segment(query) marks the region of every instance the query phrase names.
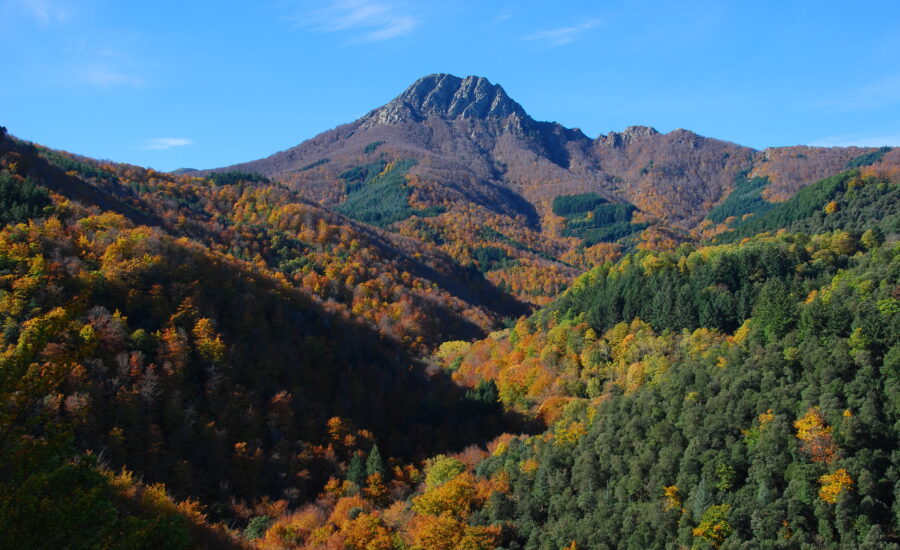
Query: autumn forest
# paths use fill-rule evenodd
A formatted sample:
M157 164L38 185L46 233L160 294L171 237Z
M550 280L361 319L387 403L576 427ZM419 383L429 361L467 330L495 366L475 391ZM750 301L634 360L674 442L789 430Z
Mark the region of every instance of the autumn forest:
M592 139L576 129L534 120L500 87L482 78L438 74L419 79L396 99L353 121L265 159L221 168L167 172L90 158L29 142L0 126L0 548L175 548L407 550L714 549L900 549L900 150L889 147L774 147L762 151L680 130L664 133L639 125Z

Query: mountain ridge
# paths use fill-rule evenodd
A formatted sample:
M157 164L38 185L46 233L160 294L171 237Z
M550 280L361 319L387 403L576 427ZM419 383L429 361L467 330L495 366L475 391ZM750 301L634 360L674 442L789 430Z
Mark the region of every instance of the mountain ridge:
M784 200L802 187L843 169L853 158L875 150L868 148L815 148L802 146L803 152L792 153L795 148L769 148L760 150L678 129L663 134L651 126L631 126L591 138L576 128L568 128L556 122L535 121L500 85L478 76L459 77L441 72L418 79L395 98L356 120L321 133L297 145L255 161L193 172L196 176L231 170L255 172L277 179L329 208L343 203L347 197L341 175L349 169L372 160L366 149L373 144L392 160L414 159L416 164L408 174L436 185L442 200L471 202L510 217L523 216L546 218L551 200L562 194L594 192L613 202L632 202L642 212L685 230L695 228L715 205L735 189L738 176L745 171L769 176L773 190L763 194L773 200ZM503 199L514 196L513 202L529 207L509 207Z

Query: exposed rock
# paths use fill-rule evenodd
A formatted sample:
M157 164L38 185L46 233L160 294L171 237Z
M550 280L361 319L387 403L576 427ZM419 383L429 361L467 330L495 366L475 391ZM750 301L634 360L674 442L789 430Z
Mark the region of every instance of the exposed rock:
M622 133L627 139L634 139L656 135L660 134L655 128L647 126L633 125L633 126L626 127Z
M490 83L486 78L473 76L462 78L446 74L433 74L417 80L399 96L384 106L370 112L360 120L364 128L379 124L394 124L407 121L417 122L430 117L437 117L447 119L464 119L468 118L501 120L513 115L527 120L528 116L522 107L508 96L501 86Z
M596 140L599 144L614 147L626 145L631 143L636 140L660 134L655 128L646 126L634 125L626 128L621 132L611 132L607 135L601 135Z

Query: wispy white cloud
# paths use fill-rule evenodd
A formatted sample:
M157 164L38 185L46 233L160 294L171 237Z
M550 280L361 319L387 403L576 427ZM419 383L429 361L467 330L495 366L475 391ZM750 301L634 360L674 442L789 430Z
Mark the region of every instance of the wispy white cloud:
M134 30L103 25L100 21L85 17L92 8L88 2L73 0L0 0L0 39L8 38L18 44L29 44L34 56L42 61L33 65L42 67L29 77L34 84L71 87L105 93L114 91L139 89L147 86L153 65L150 61L153 57L151 37Z
M82 71L81 76L82 83L101 88L124 87L138 88L143 87L145 83L143 79L127 72L100 65L93 65Z
M542 41L554 46L562 45L573 42L575 40L586 31L599 25L602 21L599 19L592 19L580 24L571 26L540 31L526 36L524 39Z
M900 102L900 76L894 76L883 79L833 95L815 104L820 109L831 111L856 111L882 107Z
M353 42L371 42L387 40L409 34L421 24L421 18L415 13L415 9L407 2L397 2L389 0L334 0L325 6L311 9L305 9L288 17L291 21L320 32L330 33L337 32L351 33Z
M118 31L107 34L100 38L81 43L77 51L77 58L73 59L72 66L81 84L103 89L124 88L143 88L147 83L143 73L146 63L141 61L141 57L135 54L135 50L144 44L144 39L139 35L125 31Z
M64 21L68 18L69 12L67 8L59 2L48 0L9 0L10 4L35 21L41 28L47 28L55 23L60 23Z
M507 21L513 17L513 12L506 10L499 12L494 16L494 22L499 23Z
M900 134L878 136L874 136L861 134L846 134L844 135L829 136L814 141L809 145L818 146L830 146L845 147L849 146L870 147L893 146L900 146Z
M185 138L154 138L149 140L140 148L150 150L164 150L176 147L188 146L193 144L192 140Z

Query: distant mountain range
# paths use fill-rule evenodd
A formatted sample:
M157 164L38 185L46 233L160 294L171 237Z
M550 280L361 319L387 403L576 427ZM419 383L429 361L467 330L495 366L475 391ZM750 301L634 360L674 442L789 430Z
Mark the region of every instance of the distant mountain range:
M309 197L334 208L348 200L346 171L370 163L381 154L388 160L415 160L408 174L435 185L425 206L462 202L474 203L506 216L523 216L534 229L548 216L551 200L560 195L593 192L608 200L631 202L643 213L683 229L694 228L736 188L740 175L768 177L761 196L770 201L783 201L804 186L846 168L855 159L878 150L873 148L779 147L757 150L680 129L664 134L650 127L634 126L591 139L578 129L569 129L557 123L536 121L501 88L482 77L435 74L420 78L396 98L355 121L330 130L289 149L255 161L192 173L199 174L236 170L259 173L285 183Z

